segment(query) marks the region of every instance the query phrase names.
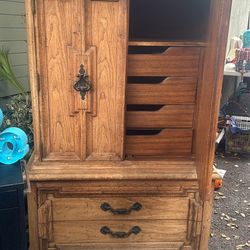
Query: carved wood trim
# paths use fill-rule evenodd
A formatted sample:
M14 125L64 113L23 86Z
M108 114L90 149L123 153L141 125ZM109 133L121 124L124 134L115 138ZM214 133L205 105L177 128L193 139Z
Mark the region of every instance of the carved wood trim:
M93 116L96 116L97 112L97 89L98 85L97 80L97 49L95 46L91 46L86 52L83 56L83 60L86 66L87 71L89 76L92 83L92 88L90 94L86 96L87 101L86 104L85 111Z
M192 247L189 249L198 249L199 241L201 233L201 229L202 211L202 203L201 201L198 193L196 193L195 195L194 193L194 198L191 198L189 201L189 214L187 224L187 241L185 245L190 246ZM187 248L182 248L185 249Z
M81 111L84 111L91 114L91 115L96 116L96 104L97 96L96 98L97 86L97 75L96 68L97 70L96 53L96 48L95 46L91 46L83 55L81 60L81 54L70 47L69 52L69 56L73 60L68 60L71 61L73 65L77 65L78 64L73 62L78 61L82 61L83 64L88 76L89 76L92 86L91 90L90 91L86 96L85 101L82 100L78 92L75 91L71 85L70 87L71 91L71 95L73 98L72 109L71 116L75 116L77 114ZM73 83L76 78L77 71L74 76L70 76L72 83L73 85ZM80 68L80 63L79 66Z
M184 184L171 184L168 182L163 182L159 181L154 183L150 182L114 182L109 183L105 182L84 182L86 183L78 182L80 183L75 182L73 186L70 182L58 183L38 183L39 195L39 204L41 204L48 198L48 194L51 194L55 197L69 197L96 196L110 195L114 196L121 196L131 194L131 195L150 196L157 196L176 197L174 196L183 197L187 197L190 199L196 199L198 190L197 187L187 186L182 185Z
M38 234L40 239L43 239L51 241L53 240L53 228L52 221L53 223L52 209L52 201L50 200L46 200L38 209Z

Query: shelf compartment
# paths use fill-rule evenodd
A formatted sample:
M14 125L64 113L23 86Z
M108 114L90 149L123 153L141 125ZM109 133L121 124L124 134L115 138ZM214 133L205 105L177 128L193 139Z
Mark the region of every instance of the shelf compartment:
M134 53L128 55L128 76L197 76L199 69L199 64L201 52L201 48L197 47L167 47L162 53L142 54L141 52L142 48L151 50L158 47L139 47L136 46L128 49ZM138 54L136 54L136 50L138 50Z
M170 40L203 40L207 38L208 22L210 11L209 12L211 1L209 0L153 0L130 0L129 23L129 34L130 40L141 39L148 39L155 40L159 39Z
M153 135L126 135L126 154L129 156L158 156L179 155L190 155L192 150L192 137L193 133L192 129L163 129L159 134Z
M159 83L147 84L149 83L141 83L127 84L127 104L160 104L164 105L169 104L194 104L196 98L197 78L193 77L168 77Z
M178 105L172 105L168 106L164 106L156 111L127 111L127 128L164 128L192 128L193 124L194 105L184 105L186 106Z
M137 39L135 40L130 40L128 43L129 46L164 46L171 47L169 46L176 47L205 47L207 46L207 42L206 41L186 40L180 41L162 40L153 40L147 39L149 40L143 39Z

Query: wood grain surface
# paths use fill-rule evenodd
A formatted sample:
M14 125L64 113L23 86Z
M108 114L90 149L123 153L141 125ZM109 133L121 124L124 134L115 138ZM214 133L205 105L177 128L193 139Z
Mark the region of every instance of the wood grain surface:
M184 244L184 242L162 242L158 243L148 242L146 243L99 243L90 244L92 243L80 244L73 244L75 245L69 244L58 244L55 248L51 248L51 250L80 250L118 250L116 249L123 250L139 249L156 250L177 250L175 249L181 250ZM185 248L186 250L190 250L190 248Z
M188 219L188 211L189 201L188 197L167 198L165 197L128 197L124 198L114 197L104 197L100 198L52 198L53 212L53 221L70 221L87 220L91 221L96 220L123 220L134 219L138 220L153 219L167 219L171 220ZM128 209L134 204L139 202L143 208L137 211L133 210L130 214L125 215L113 214L109 211L104 211L100 208L103 203L107 203L114 209Z
M231 0L212 0L210 13L211 13L209 26L208 45L205 51L204 60L204 65L202 74L197 93L197 110L195 139L194 143L196 152L197 170L200 186L201 198L208 201L213 192L212 189L212 176L214 156L215 142L217 127L218 115L221 92L223 76L223 72L225 56L226 44L230 16Z
M128 70L127 74L130 76L197 76L199 67L200 47L168 47L163 53L155 54L128 54Z
M87 158L90 160L121 160L123 157L123 143L124 137L125 95L127 40L128 33L127 28L127 0L119 1L88 1L87 11L88 13L89 42L97 47L97 79L96 88L97 96L96 103L97 115L93 117L88 118L87 123Z
M91 223L84 221L60 222L56 222L53 224L54 228L54 240L59 243L68 243L73 242L77 243L84 242L117 242L121 243L128 242L143 242L172 241L185 241L187 233L187 221L183 220L138 220L116 221L108 220L106 221L91 221ZM130 237L123 239L119 239L113 238L109 235L104 235L100 233L100 229L104 226L107 226L115 232L117 231L122 232L120 231L128 232L132 227L137 226L141 227L141 232L137 235L132 234Z
M157 84L144 84L142 83L138 84L135 82L132 84L127 84L127 103L130 104L163 104L161 105L168 104L195 104L197 82L197 78L193 77L168 77L164 79L164 80Z
M126 151L127 155L140 156L164 156L174 154L176 155L191 154L192 146L192 129L163 129L159 134L155 135L126 135Z
M172 160L163 160L155 159L140 161L122 161L118 162L114 161L85 162L80 164L69 163L65 162L59 163L57 162L48 164L47 162L41 163L37 165L34 164L29 170L29 177L31 181L62 180L69 180L73 181L86 180L140 180L138 179L150 180L154 179L161 180L197 180L196 167L192 158L178 158L172 157Z
M192 128L193 123L194 107L193 105L166 105L156 111L127 111L127 122L126 124L127 128L153 128L151 129L158 128Z
M83 129L81 121L81 115L71 117L73 98L72 93L73 83L76 78L81 62L82 44L82 32L83 24L81 16L73 13L82 13L81 8L81 1L77 0L73 0L72 5L68 2L54 1L48 1L46 0L37 2L38 28L41 31L37 33L37 40L39 51L39 63L38 67L40 78L40 111L42 130L42 143L43 157L62 159L78 160L82 158L81 146L81 130Z

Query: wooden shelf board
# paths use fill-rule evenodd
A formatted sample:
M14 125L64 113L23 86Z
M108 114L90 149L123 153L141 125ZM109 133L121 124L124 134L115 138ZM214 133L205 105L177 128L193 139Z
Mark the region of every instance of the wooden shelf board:
M197 176L195 162L192 160L177 159L179 160L174 160L162 161L158 160L152 161L132 161L124 160L126 161L98 162L90 161L70 163L52 162L30 163L28 173L30 181L40 181L79 180L153 180L197 180Z
M197 46L204 47L208 44L204 41L197 41L193 40L187 41L189 40L181 41L174 41L168 40L170 41L158 40L153 41L147 40L132 40L128 42L129 47L130 46L177 46L175 47L182 46Z

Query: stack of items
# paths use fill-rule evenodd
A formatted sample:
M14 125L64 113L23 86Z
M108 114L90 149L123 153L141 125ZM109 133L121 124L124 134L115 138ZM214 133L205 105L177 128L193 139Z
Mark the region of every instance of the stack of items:
M230 97L228 103L224 106L222 110L229 125L226 130L226 151L229 152L246 153L250 153L250 84L243 82L243 78L245 73L250 72L250 30L247 30L243 35L243 47L235 49L235 57L232 62L235 64L235 70L241 73L242 77L242 81L237 88L233 96Z
M250 49L248 48L244 48L240 49L237 49L236 52L236 71L241 72L243 74L249 71L250 71Z
M226 151L229 152L246 153L250 153L250 117L240 116L232 116L230 121L230 125L227 130L226 137Z

